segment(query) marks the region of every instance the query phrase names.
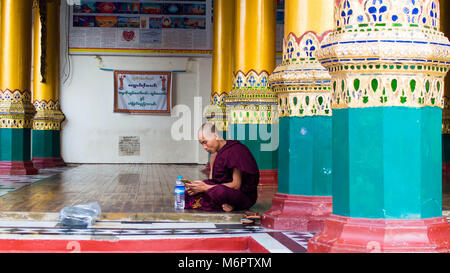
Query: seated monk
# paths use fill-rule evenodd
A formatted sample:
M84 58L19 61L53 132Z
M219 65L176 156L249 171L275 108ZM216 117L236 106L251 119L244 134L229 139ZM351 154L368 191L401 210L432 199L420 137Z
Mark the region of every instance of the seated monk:
M248 148L239 141L229 140L224 140L217 131L215 126L206 122L201 127L199 131L199 141L207 152L211 154L210 161L211 167L209 179L201 181L195 181L186 184L185 204L185 208L190 209L196 209L208 211L221 211L230 212L234 210L245 210L250 208L256 203L257 197L257 188L260 176L256 161Z

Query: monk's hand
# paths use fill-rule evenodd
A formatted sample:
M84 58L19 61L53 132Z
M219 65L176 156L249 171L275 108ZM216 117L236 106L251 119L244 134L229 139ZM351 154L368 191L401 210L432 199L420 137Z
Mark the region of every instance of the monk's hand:
M191 196L195 195L193 191L191 190L190 186L192 183L191 181L190 183L186 183L185 185L186 191L187 194Z
M189 182L189 187L188 194L193 195L206 191L213 187L212 185L209 185L205 183L202 181L194 181L190 183Z

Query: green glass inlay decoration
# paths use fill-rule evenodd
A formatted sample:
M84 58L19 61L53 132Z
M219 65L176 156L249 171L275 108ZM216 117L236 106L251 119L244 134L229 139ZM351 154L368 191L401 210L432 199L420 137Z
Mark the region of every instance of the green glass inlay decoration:
M372 89L375 93L377 91L378 87L378 81L377 79L373 79L371 82Z
M393 79L391 82L392 91L395 92L397 89L398 83L397 79Z
M411 92L414 92L416 87L416 82L414 79L410 81L410 86Z
M319 105L322 105L323 101L323 97L321 96L319 96L318 99Z
M359 79L355 79L353 85L354 83L354 87L356 91L359 91L360 84L360 80Z

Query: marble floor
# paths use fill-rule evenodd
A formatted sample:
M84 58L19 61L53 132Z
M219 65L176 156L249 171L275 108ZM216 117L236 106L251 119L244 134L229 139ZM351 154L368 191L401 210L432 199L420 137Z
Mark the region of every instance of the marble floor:
M206 178L202 170L204 166L194 165L160 164L87 164L85 165L72 165L67 167L41 170L38 175L26 176L0 176L0 252L15 252L19 251L32 252L89 252L93 249L100 251L113 251L138 252L170 251L163 247L166 243L161 243L161 248L157 249L153 248L158 240L174 239L191 240L184 244L190 246L198 239L213 240L209 243L199 244L190 250L201 252L263 252L302 253L306 252L307 242L315 234L306 232L290 232L266 229L258 223L251 225L244 225L239 222L243 212L223 213L211 213L188 210L176 212L173 207L173 188L176 177L180 175L191 180ZM83 229L70 229L61 226L59 222L59 212L63 207L97 201L102 209L102 216L93 226ZM273 195L277 192L277 188L260 188L258 201L252 209L261 213L270 208ZM450 219L450 193L444 190L443 199L444 215ZM240 248L221 248L216 240L235 238L226 242L240 242ZM141 248L133 247L133 239L143 243ZM98 242L95 246L88 242ZM74 243L78 248L71 248ZM254 243L258 247L250 247ZM17 239L21 242L18 246Z
M214 221L220 218L228 219L242 216L242 212L214 214L187 210L183 213L175 212L173 203L174 197L174 184L178 174L191 180L205 179L206 175L202 171L205 166L197 165L155 164L87 164L48 170L41 170L40 174L32 176L23 176L0 177L0 188L4 188L6 194L0 196L0 212L47 212L52 213L59 212L63 207L90 202L98 202L102 209L103 215L109 219L114 219L126 217L137 217L141 219L152 216L154 220L159 217L166 217L166 220L193 220L192 215ZM261 212L265 211L270 208L272 198L276 191L277 187L267 187L259 190L259 199L252 209Z
M58 168L44 169L40 171L38 175L17 175L13 176L9 175L0 175L0 197L8 193L16 190L22 187L41 180L47 178L64 171L69 168Z

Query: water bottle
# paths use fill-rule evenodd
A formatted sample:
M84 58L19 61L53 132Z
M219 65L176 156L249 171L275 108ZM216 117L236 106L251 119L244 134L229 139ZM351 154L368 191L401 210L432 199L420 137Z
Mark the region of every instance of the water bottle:
M182 181L181 182L182 176L178 176L177 180L176 181L174 193L175 193L175 200L174 204L175 210L184 210L185 204L185 195L184 197L185 191L185 186L183 182Z

